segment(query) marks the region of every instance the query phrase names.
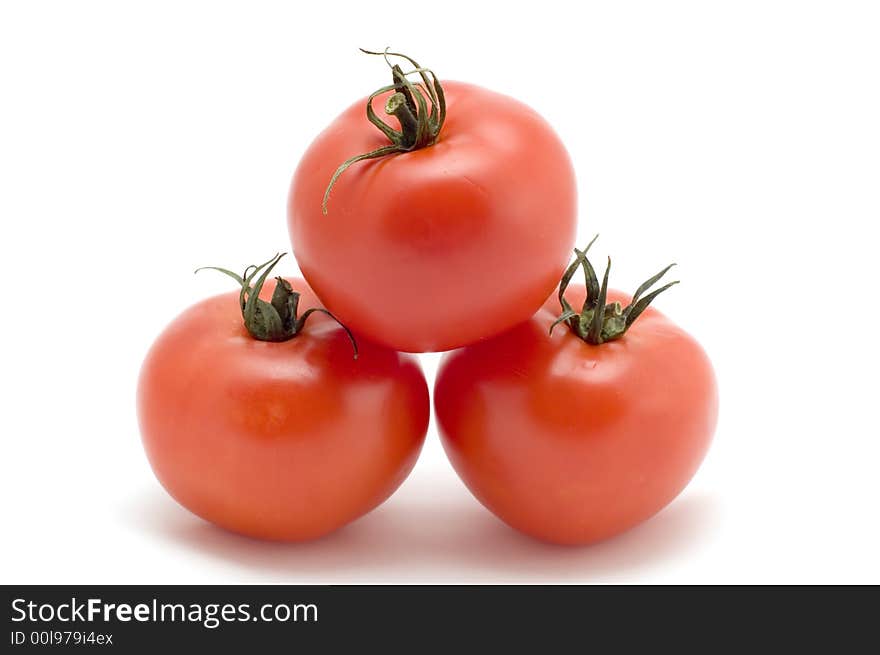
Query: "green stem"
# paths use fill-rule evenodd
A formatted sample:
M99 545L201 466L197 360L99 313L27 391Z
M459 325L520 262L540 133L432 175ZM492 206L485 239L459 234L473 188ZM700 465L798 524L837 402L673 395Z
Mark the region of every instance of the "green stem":
M402 136L401 141L401 145L405 147L415 144L418 136L419 126L418 121L409 106L410 102L407 97L403 92L396 92L388 98L385 108L386 114L396 116L400 124Z

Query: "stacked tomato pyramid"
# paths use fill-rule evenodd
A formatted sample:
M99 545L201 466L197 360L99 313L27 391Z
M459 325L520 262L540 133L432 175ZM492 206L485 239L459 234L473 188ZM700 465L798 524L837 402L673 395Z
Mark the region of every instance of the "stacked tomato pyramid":
M469 84L441 80L408 56L381 52L389 69L388 84L350 107L315 138L296 169L289 195L288 218L293 251L305 280L275 276L282 254L238 272L209 266L233 279L237 291L200 301L177 317L155 341L144 362L138 386L138 412L144 448L158 480L181 505L221 527L258 538L292 541L318 538L364 515L389 497L413 469L428 430L431 406L428 387L415 353L447 350L436 377L433 402L439 433L452 465L476 498L510 526L542 540L566 544L586 544L615 535L647 519L675 498L694 475L709 446L717 416L717 391L711 364L698 343L649 304L675 282L659 285L669 266L650 278L631 295L608 289L610 259L600 280L585 250L574 249L577 220L575 175L564 145L540 115L515 99Z

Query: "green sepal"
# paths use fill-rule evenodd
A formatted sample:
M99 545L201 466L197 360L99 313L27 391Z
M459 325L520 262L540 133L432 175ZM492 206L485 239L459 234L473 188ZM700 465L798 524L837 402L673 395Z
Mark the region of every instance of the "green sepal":
M310 308L298 316L299 301L301 294L293 289L289 282L281 277L275 277L276 283L271 300L267 302L259 297L266 280L285 253L280 253L262 264L247 266L242 277L227 269L211 266L198 268L196 272L207 269L218 271L237 281L241 287L239 302L245 327L253 338L261 341L280 342L292 339L302 331L309 317L316 312L324 313L329 316L343 328L352 344L355 360L358 356L358 347L352 332L329 311L321 307Z
M388 138L391 143L366 153L355 155L340 164L331 177L322 200L322 213L326 216L331 191L340 176L351 166L362 161L415 150L433 145L437 140L446 118L446 101L442 86L433 71L422 67L412 58L401 53L391 52L387 48L382 53L361 49L366 54L383 56L392 73L392 84L384 86L370 94L367 101L366 112L368 120ZM390 91L396 92L386 101L385 114L397 117L401 129L396 129L379 117L373 108L373 102L376 97ZM398 65L391 62L390 57L401 58L413 66L413 70L405 71ZM408 76L418 74L422 81L415 83L411 82Z
M624 308L617 302L606 304L611 262L609 257L601 285L599 282L594 269L586 254L598 237L597 234L583 250L574 249L575 259L565 270L559 284L558 297L562 312L550 326L550 335L557 325L565 322L573 333L586 342L595 345L621 338L657 296L679 282L673 281L643 296L656 283L676 264L671 264L639 286L628 306ZM585 280L586 296L580 313L575 312L564 296L566 290L578 267L582 268Z

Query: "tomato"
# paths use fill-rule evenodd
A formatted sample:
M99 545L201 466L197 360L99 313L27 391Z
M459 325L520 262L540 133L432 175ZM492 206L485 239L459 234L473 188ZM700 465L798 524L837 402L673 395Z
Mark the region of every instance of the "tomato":
M648 307L627 332L597 345L586 342L574 332L559 324L551 336L548 332L560 309L551 299L532 319L497 337L445 355L435 384L435 409L443 445L455 469L477 499L509 525L539 539L562 544L584 544L611 537L652 516L676 497L694 475L708 448L717 418L717 389L711 364L698 342L656 310ZM566 301L576 307L586 299L586 288L573 286L563 290ZM613 313L626 298L621 292L607 291L608 311Z
M322 213L322 200L335 170L343 160L387 146L389 140L364 117L365 99L357 102L335 119L309 146L293 176L288 203L289 230L300 270L325 305L356 333L393 348L411 352L440 351L459 347L496 334L531 316L554 289L572 247L576 225L576 189L573 169L565 148L550 126L533 110L514 99L473 85L451 81L442 83L448 111L435 143L352 164L335 182L327 198L327 216ZM393 89L376 95L376 105L391 98Z
M211 297L187 309L171 323L152 346L143 365L138 386L138 414L144 447L158 480L179 503L206 520L233 531L258 538L296 541L319 537L363 515L386 499L402 482L413 467L425 437L429 415L428 388L415 358L362 340L355 360L347 333L329 317L315 312L296 337L279 342L256 340L243 326L238 292ZM304 308L318 307L320 302L302 280L286 280ZM277 285L270 281L259 295L264 299L273 297Z

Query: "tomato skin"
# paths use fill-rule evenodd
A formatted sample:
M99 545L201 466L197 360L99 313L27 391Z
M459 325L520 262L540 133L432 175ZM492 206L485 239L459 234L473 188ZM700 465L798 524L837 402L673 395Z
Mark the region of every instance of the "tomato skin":
M588 544L616 535L649 518L673 500L692 478L708 449L717 419L717 388L711 364L697 342L654 309L649 307L621 339L596 346L583 342L562 323L550 337L547 330L559 311L555 296L529 321L493 339L445 355L435 385L435 409L443 445L456 471L479 501L512 527L542 540L562 544ZM573 306L580 307L586 294L583 287L570 286L565 296ZM627 295L609 290L609 301L628 302Z
M208 298L181 313L156 340L143 363L138 386L138 414L144 447L158 480L178 502L199 516L229 530L263 539L295 541L317 538L365 514L390 496L412 469L424 440L430 415L427 384L415 358L360 340L358 360L353 360L352 345L341 328L325 315L313 314L302 332L289 341L274 343L254 340L243 327L237 292ZM300 310L321 305L302 280L289 280L301 293ZM268 300L275 285L272 279L260 295Z
M322 196L336 167L350 157L389 143L364 116L365 99L354 104L313 141L293 176L288 205L289 228L296 257L303 274L325 305L356 333L398 350L413 352L440 351L459 347L501 332L532 315L553 290L570 255L576 228L576 185L570 158L558 137L537 113L514 99L472 85L443 81L449 112L438 142L427 148L355 164L342 174L331 191L326 217L321 211ZM378 112L384 104L385 95L374 100Z

